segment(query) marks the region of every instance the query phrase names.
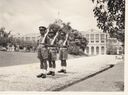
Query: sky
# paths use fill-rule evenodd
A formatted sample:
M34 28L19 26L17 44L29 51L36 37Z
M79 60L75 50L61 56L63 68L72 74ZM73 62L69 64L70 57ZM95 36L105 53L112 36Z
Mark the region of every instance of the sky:
M61 19L65 22L71 22L71 27L80 31L86 31L93 28L93 29L97 29L96 25L97 23L92 10L93 10L94 4L90 1L92 0L0 0L0 27L4 26L8 32L10 29L12 32L13 33L19 33L23 34L34 33L38 33L38 27L41 25L43 25L47 27L49 24L54 22L57 18Z

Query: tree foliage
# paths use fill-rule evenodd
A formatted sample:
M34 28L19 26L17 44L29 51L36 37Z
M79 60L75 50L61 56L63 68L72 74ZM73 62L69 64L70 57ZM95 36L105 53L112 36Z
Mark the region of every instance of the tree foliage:
M1 27L0 30L0 46L6 47L7 45L7 43L9 43L11 39L10 35L11 31L7 32L6 32L4 27Z
M93 3L96 4L96 5L93 10L94 14L94 16L95 16L97 20L97 24L98 28L102 29L104 33L105 32L109 33L110 37L115 37L120 41L124 43L125 27L125 0L92 0Z
M86 47L88 43L86 39L79 31L74 29L70 26L70 22L66 23L61 20L57 21L56 21L52 24L50 24L50 31L53 30L51 31L56 30L53 32L56 32L60 30L64 32L65 34L69 33L69 35L68 39L69 45L68 49L70 54L73 54L78 55L83 54ZM58 35L58 40L60 36L61 35Z

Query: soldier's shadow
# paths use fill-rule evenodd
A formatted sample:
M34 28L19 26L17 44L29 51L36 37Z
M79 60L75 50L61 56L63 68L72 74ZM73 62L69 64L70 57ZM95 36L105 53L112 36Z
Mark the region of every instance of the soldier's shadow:
M61 78L67 77L71 75L76 74L76 72L67 72L66 74L62 73L56 73L55 76L47 75L48 78L56 79Z

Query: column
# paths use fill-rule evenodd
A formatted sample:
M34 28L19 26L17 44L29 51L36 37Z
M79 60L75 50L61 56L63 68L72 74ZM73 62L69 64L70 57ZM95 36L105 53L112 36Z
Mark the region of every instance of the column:
M107 49L105 44L104 49L104 55L108 54L107 53Z
M91 55L91 46L89 46L89 55Z
M117 54L119 54L119 46L117 46Z
M101 46L99 46L99 55L101 55Z
M94 55L97 55L96 50L96 46L94 46Z

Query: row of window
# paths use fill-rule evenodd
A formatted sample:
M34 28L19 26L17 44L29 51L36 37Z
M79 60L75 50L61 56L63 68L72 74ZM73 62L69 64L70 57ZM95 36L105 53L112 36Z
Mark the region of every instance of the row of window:
M35 37L19 37L17 38L23 40L28 41L36 41L38 39Z
M104 43L106 39L105 34L86 34L86 39L92 43L94 43L94 41L98 43L99 42Z

